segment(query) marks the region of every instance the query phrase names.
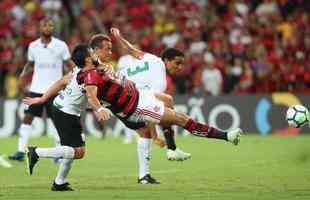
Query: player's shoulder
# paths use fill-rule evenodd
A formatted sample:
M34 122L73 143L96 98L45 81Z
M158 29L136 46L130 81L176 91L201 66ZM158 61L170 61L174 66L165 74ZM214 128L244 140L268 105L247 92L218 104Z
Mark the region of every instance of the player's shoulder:
M40 38L37 39L31 42L30 43L28 47L29 48L34 48L40 44L41 42Z
M64 41L55 37L52 37L52 42L58 46L65 46L66 48L67 45Z
M161 60L160 57L157 56L153 54L145 52L143 56L143 59L160 60Z
M156 66L156 68L159 66L165 67L165 65L162 59L159 57L155 55L150 53L146 53L144 56L146 61L153 63L152 66Z

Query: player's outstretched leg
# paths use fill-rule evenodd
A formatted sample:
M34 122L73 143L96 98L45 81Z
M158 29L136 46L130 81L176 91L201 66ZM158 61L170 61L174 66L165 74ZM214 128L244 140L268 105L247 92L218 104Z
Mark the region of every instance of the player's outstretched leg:
M29 146L28 148L27 146L26 153L26 157L27 155L26 160L27 170L30 175L32 175L34 166L35 166L39 159L39 157L35 151L35 149L38 147L33 146Z
M187 153L178 148L177 147L175 142L174 133L174 132L171 126L167 127L162 127L163 132L163 136L164 135L168 150L167 151L167 156L168 160L173 161L182 161L187 160L191 158L191 154L189 153Z
M180 112L176 112L176 111L169 108L165 107L164 115L161 120L160 123L163 125L177 125L182 127L188 131L193 135L201 137L213 138L218 139L225 140L232 143L236 145L238 145L240 141L240 137L243 133L241 129L239 128L238 128L232 131L226 132L225 132L213 127L211 127L207 124L202 124L190 118L185 114Z

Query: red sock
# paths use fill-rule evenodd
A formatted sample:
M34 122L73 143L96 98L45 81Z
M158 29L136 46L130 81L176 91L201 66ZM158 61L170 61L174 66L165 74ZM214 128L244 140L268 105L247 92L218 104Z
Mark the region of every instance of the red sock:
M190 133L196 136L221 139L226 140L227 140L227 133L215 128L211 127L207 124L202 124L197 122L190 118L184 127L184 129L188 130Z

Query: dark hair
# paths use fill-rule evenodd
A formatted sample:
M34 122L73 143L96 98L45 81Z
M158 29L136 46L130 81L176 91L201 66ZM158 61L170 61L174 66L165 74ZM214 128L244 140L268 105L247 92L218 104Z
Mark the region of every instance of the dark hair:
M177 49L173 48L168 48L164 50L161 55L162 60L169 59L167 60L172 60L176 58L174 57L184 57L184 53Z
M107 41L111 41L110 37L104 34L97 34L93 36L92 36L91 40L90 38L89 46L93 49L97 47L99 47L100 48L102 44L102 41L106 40Z
M50 17L47 17L43 18L41 21L40 19L40 24L45 24L49 22L52 22L53 26L55 24L54 20Z
M80 44L78 45L77 45L74 49L72 53L72 58L73 62L78 66L76 67L83 68L85 67L85 59L88 57L90 57L90 54L88 45L84 44Z

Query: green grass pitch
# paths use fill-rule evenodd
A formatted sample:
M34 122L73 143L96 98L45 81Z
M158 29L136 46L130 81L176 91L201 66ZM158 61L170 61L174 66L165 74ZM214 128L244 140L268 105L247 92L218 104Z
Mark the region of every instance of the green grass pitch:
M167 161L165 151L154 145L152 147L151 171L153 176L161 181L162 185L137 185L137 169L136 144L124 145L121 139L114 139L110 138L102 140L87 137L87 154L85 158L75 162L68 180L76 191L72 192L50 192L50 187L58 167L49 159L41 159L35 169L33 176L26 175L24 163L14 162L11 169L0 168L0 200L41 200L46 199L85 200L89 199L94 200L100 199L111 200L121 199L140 200L207 200L211 199L222 200L275 200L310 199L310 136L284 137L243 135L240 146L234 146L222 141L193 137L177 137L178 146L192 154L192 159L184 162L175 162ZM0 139L0 152L8 155L15 151L17 137L8 139ZM37 139L32 139L30 143L46 146L52 146L51 139L44 137Z

